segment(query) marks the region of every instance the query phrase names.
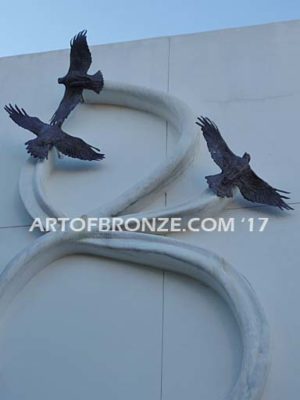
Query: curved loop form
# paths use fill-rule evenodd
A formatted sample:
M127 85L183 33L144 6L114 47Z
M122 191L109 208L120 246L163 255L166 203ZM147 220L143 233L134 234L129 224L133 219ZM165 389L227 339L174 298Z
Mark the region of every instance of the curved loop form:
M219 293L227 303L234 314L240 328L243 350L241 369L236 382L225 400L259 400L262 393L267 375L270 358L269 343L269 329L262 309L253 290L245 278L240 275L221 258L209 251L171 239L151 235L125 232L106 232L78 233L68 231L64 233L58 232L45 235L14 258L0 275L0 307L1 313L29 280L53 261L67 255L81 253L122 260L183 274L205 283Z
M195 146L198 138L198 133L193 114L187 105L178 99L165 93L143 87L106 81L103 91L98 95L88 91L84 91L83 97L87 103L108 104L128 107L154 114L164 119L173 125L179 133L180 137L172 156L162 163L147 177L127 190L116 199L99 207L95 210L85 213L96 217L104 217L119 215L128 207L144 197L159 190L177 177L193 159L194 151L199 146ZM34 163L28 162L22 171L19 184L20 193L26 208L33 218L58 217L67 217L64 213L49 202L45 189L48 177L54 165L55 152L54 150L47 161Z
M195 230L201 225L201 221L207 217L212 218L225 208L225 206L231 202L232 198L221 198L216 196L207 190L200 195L184 203L178 205L152 211L122 215L122 219L119 225L121 229L128 231L132 230L136 232L141 231L145 233L158 234L163 234L172 231L172 218L180 218L180 228L182 231ZM163 230L159 230L159 226L155 223L155 219L165 219ZM148 221L148 225L142 222L146 220ZM112 226L114 226L111 217L110 221Z

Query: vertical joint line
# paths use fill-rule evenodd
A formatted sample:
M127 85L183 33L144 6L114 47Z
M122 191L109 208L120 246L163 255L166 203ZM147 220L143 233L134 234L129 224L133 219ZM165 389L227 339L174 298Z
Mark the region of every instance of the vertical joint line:
M169 93L170 85L170 53L171 43L171 39L172 38L168 37L168 46L167 65L167 93ZM169 126L168 121L166 121L166 125L165 146L165 156L167 160L168 154L168 150L169 132ZM167 192L165 192L165 197L164 199L165 207L167 207Z
M160 386L160 400L162 400L163 392L163 378L164 358L164 321L165 301L165 271L163 271L162 282L162 306L161 325L161 367Z
M165 137L166 137L165 143L166 141L165 146L165 155L167 159L168 153L168 142L169 124L167 120L166 122L166 133Z
M170 60L171 44L171 39L172 38L168 37L168 59L167 64L168 62L167 73L167 91L169 94L170 86Z

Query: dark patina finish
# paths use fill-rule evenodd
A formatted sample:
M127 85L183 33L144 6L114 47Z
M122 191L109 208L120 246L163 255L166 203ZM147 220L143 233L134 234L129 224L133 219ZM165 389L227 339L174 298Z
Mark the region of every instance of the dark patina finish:
M100 153L99 149L86 143L85 141L77 137L72 136L64 132L58 124L52 125L42 122L39 118L35 117L29 116L24 109L21 109L17 106L8 105L4 107L13 121L21 127L30 131L38 137L25 143L27 151L31 156L40 160L45 160L48 156L48 152L54 147L60 152L70 157L85 160L100 160L104 158L104 154Z
M71 112L78 104L82 99L82 93L84 89L88 89L98 93L102 90L104 83L103 76L100 70L93 75L87 74L92 62L91 54L88 46L86 37L87 31L83 30L72 39L70 43L71 48L70 55L70 66L68 72L64 77L58 78L58 83L65 85L65 92L63 98L60 103L58 108L50 120L52 125L56 124L61 125Z
M249 164L250 160L250 156L247 152L241 157L234 154L230 149L222 137L220 132L216 124L207 118L201 117L196 123L201 127L202 131L213 160L221 168L222 172L218 174L206 177L209 186L218 197L233 197L233 187L238 187L243 197L249 201L278 207L281 209L293 210L283 199L288 199L290 198L279 193L290 194L288 192L274 188L255 174Z

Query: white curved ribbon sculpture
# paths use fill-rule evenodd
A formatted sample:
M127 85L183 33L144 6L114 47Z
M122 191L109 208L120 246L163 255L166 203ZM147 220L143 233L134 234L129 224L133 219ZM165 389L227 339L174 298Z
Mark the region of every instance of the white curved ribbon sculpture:
M82 253L132 262L183 274L205 283L218 292L231 309L238 323L241 333L243 349L241 370L234 386L226 398L228 400L256 400L260 399L267 376L270 359L269 332L267 323L262 309L253 290L247 281L221 258L209 251L171 239L141 233L119 232L73 232L69 230L65 232L47 233L18 255L8 264L0 276L0 310L3 311L28 281L50 263L66 255ZM90 217L111 217L123 214L128 207L140 199L160 189L181 174L192 158L198 133L194 121L194 116L187 106L179 100L164 93L137 86L106 82L103 92L99 95L84 91L84 97L87 103L110 104L125 106L153 113L165 119L174 125L180 134L180 138L172 156L151 173L148 177L125 192L114 201L86 214ZM29 161L23 169L20 180L20 193L26 208L33 218L62 217L67 216L48 201L46 188L47 179L54 165L52 153L48 161L34 164ZM205 193L200 198L194 199L178 206L152 212L135 214L136 218L147 218L180 216L186 219L190 216L211 216L225 207L228 201ZM125 214L124 219L133 217Z
M193 160L194 151L198 148L197 143L199 135L194 116L190 109L181 100L161 92L142 87L120 83L107 82L100 96L89 91L84 91L84 98L87 103L105 104L123 106L154 114L166 120L175 127L179 134L179 139L171 157L164 161L147 177L127 190L116 199L107 204L101 205L95 210L87 211L85 215L96 217L110 217L123 214L127 208L146 196L158 191L176 179ZM22 199L27 210L32 217L44 219L48 217L68 217L65 213L49 202L46 189L47 185L47 180L53 169L56 153L52 150L47 161L35 163L29 162L24 166L21 174L19 186ZM228 204L229 199L222 199L212 195L204 194L205 195L170 210L169 216L184 212L187 216L192 209L197 215L209 206L211 214L217 212ZM157 217L165 215L167 210L163 209L150 215Z

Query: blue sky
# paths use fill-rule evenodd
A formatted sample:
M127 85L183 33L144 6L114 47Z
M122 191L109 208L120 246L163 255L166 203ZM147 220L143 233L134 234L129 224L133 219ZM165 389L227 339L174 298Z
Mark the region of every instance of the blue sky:
M285 20L300 19L300 0L294 0L158 0L46 0L27 0L3 1L0 11L0 24L2 32L0 40L0 56L46 51L68 47L69 40L74 34L83 29L88 29L89 44L99 44L132 40L151 37L181 34L266 23Z

